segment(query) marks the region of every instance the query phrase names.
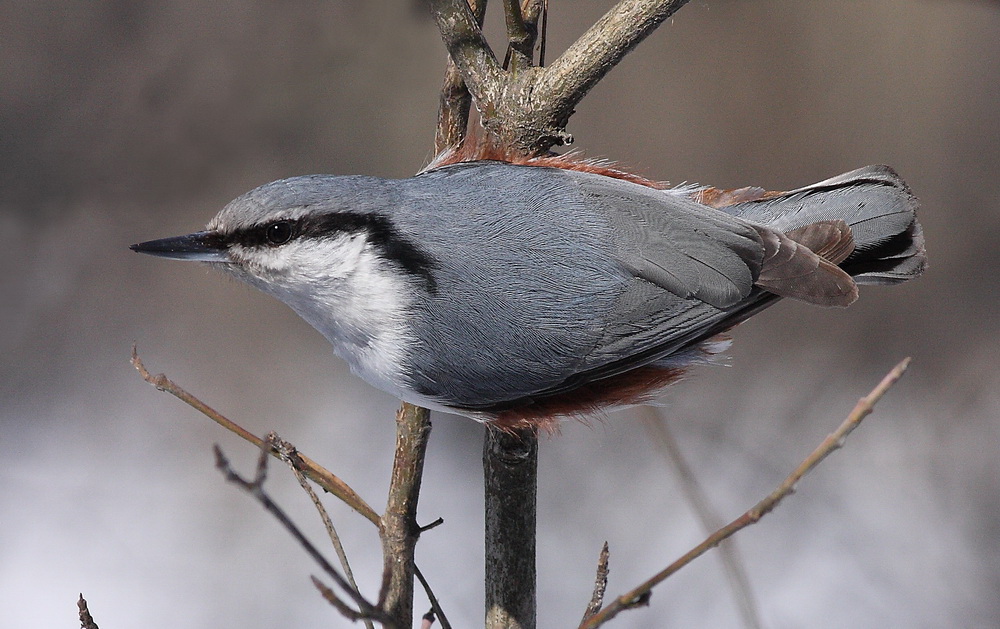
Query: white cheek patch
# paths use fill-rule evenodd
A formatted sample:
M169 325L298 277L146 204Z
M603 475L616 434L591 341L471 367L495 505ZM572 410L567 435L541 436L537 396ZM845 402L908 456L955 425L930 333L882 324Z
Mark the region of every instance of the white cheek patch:
M230 251L232 258L250 273L264 280L280 284L311 283L331 279L343 279L357 268L359 258L366 245L365 238L359 234L344 234L337 237L320 239L306 238L297 239L276 247L263 246L248 248L235 244Z
M251 283L283 301L320 332L332 343L337 353L348 362L354 372L375 386L401 396L408 386L401 376L403 362L413 342L407 323L406 313L413 292L412 282L379 255L363 233L345 233L334 237L297 239L279 247L231 248L231 255Z

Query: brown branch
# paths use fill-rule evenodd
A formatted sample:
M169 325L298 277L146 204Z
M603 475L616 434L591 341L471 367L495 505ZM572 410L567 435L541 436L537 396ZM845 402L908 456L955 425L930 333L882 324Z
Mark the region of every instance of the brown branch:
M443 40L451 58L459 69L469 91L482 109L499 100L499 91L502 81L502 71L473 14L466 0L429 0L430 10L438 25Z
M413 549L420 531L415 523L416 507L427 437L430 431L429 412L405 403L396 420L405 424L405 437L401 443L398 438L387 516L380 516L345 482L284 441L278 442L277 447L263 449L267 452L280 459L361 514L380 529L384 549L392 548L401 550L404 561L398 562L395 555L387 554L387 588L383 594L386 601L409 602L412 609ZM151 374L138 356L137 348L133 345L131 361L143 379L161 391L169 393L245 440L261 449L267 442L256 436L209 406L162 374ZM434 596L425 580L421 580L429 597ZM335 540L334 546L340 556L342 552ZM387 534L384 529L387 524L390 528ZM408 621L400 626L410 626Z
M543 153L554 145L572 142L572 137L564 130L574 109L592 87L631 50L688 0L622 0L574 43L548 68L531 67L531 51L537 31L514 0L505 0L509 39L516 58L511 71L506 73L498 64L465 0L430 0L431 9L450 55L478 106L486 129L503 146L517 149L526 154Z
M78 600L79 619L81 624L81 629L99 629L89 610L87 602L81 593Z
M587 607L583 616L582 622L586 622L591 617L597 614L603 605L607 584L609 572L609 549L608 542L605 541L599 556L594 588L591 599Z
M344 616L353 622L360 620L365 620L371 622L362 613L352 608L345 602L328 586L315 576L311 576L310 578L314 586L319 592L321 596Z
M637 45L654 31L657 27L685 4L689 0L623 0L610 10L544 71L538 75L534 87L533 96L538 116L549 121L559 129L564 129L575 107L594 86Z
M861 399L843 423L832 433L769 495L733 521L713 533L690 551L658 573L626 594L618 597L598 613L580 625L581 629L595 629L625 610L647 604L653 588L685 566L738 531L757 522L779 504L781 500L793 492L799 481L834 451L842 447L845 439L872 411L875 405L883 396L904 374L911 359L906 358L894 367L868 395Z
M467 132L472 99L461 74L450 55L449 56L445 76L439 99L439 106L434 145L435 154L439 154L448 149L459 147L465 139ZM487 0L468 0L476 23L481 28L485 15Z
M379 599L380 605L401 626L411 626L413 614L412 608L415 546L421 531L416 521L416 514L426 449L431 429L430 414L428 410L404 402L397 414L396 448L386 509L381 521L381 537L387 578Z
M286 441L282 440L276 433L272 432L267 435L266 440L272 451L283 461L288 465L300 486L310 498L319 514L343 569L345 578L354 590L360 591L353 574L342 542L330 516L304 474L296 465L292 458L296 452L294 446ZM370 619L362 619L367 629L374 629L374 625ZM324 594L324 598L331 599Z
M263 445L264 441L209 406L162 374L151 375L137 354L137 348L133 344L131 362L144 380L159 390L169 393L228 430L259 448ZM380 525L380 517L351 487L338 477L308 457L294 450L287 455L292 463L311 480L328 492L336 496L350 507L375 524ZM278 452L272 452L273 456L278 456Z
M228 481L238 486L255 498L292 536L299 544L322 569L351 599L359 608L355 611L341 601L341 605L334 605L352 620L370 618L390 627L401 627L410 625L398 625L392 617L379 607L372 604L337 571L305 536L294 523L263 489L267 474L267 463L269 454L273 454L269 445L265 442L258 457L255 474L252 480L245 479L234 470L218 445L214 447L216 466L223 474ZM335 596L330 597L321 586L320 590L329 601L341 600Z

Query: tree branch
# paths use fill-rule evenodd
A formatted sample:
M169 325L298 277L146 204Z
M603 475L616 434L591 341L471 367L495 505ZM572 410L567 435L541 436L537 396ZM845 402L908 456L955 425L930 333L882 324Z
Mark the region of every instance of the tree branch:
M894 367L868 395L861 399L843 423L832 433L769 495L739 517L716 531L687 553L658 573L626 594L618 597L598 613L580 625L580 629L595 629L625 610L648 604L652 589L654 587L701 555L742 529L757 522L776 507L780 501L793 492L799 481L834 451L842 447L845 439L873 410L874 406L883 396L904 374L911 359L906 358Z
M448 149L458 147L464 142L467 132L472 99L460 72L449 54L445 77L439 99L439 107L434 146L435 154L439 154ZM487 0L468 0L476 23L481 28L484 20Z
M540 154L554 145L572 142L572 137L564 131L574 108L592 87L631 50L688 0L622 0L573 44L547 69L531 67L531 53L537 29L533 30L516 0L504 0L510 44L515 61L510 72L505 72L498 64L465 0L430 0L431 9L447 48L478 106L486 129L503 146L517 149L526 154ZM532 6L532 19L537 8Z
M318 512L343 569L345 578L354 590L360 591L354 576L346 553L332 520L319 497L313 489L304 473L298 468L292 458L297 452L293 445L280 438L276 433L272 432L267 435L267 442L280 459L288 465L300 486L310 498ZM363 621L367 629L375 629L372 620L364 617ZM323 592L319 582L314 579L318 588ZM331 596L323 595L329 601Z
M533 58L533 50L536 33L532 32L529 25L524 18L519 0L503 0L504 4L506 26L508 37L510 63L509 68L515 73L531 67Z
M650 34L664 21L684 5L689 0L623 0L609 11L536 78L532 96L538 115L559 129L564 129L575 107L589 91L595 85L637 45Z
M131 362L144 380L159 390L169 393L228 430L259 448L264 444L264 440L256 436L203 402L169 379L163 373L151 375L137 354L137 349L134 344L132 348ZM311 480L315 482L326 491L336 496L350 507L378 526L380 525L380 517L347 483L305 455L295 451L288 454L290 462ZM278 452L271 451L272 455L279 456Z
M431 12L437 23L449 55L458 68L470 92L482 110L490 109L492 103L496 103L499 99L503 73L466 0L429 0Z
M406 627L410 624L400 625L379 606L373 605L338 572L262 488L266 479L267 463L271 448L269 443L265 442L260 449L254 478L250 480L245 479L234 470L220 448L215 446L216 467L222 472L226 479L243 489L257 500L271 515L277 519L310 556L337 585L346 592L359 608L354 610L341 601L333 592L313 579L325 597L351 620L370 618L390 627Z
M396 448L386 509L381 521L381 536L387 579L380 597L380 605L402 627L411 625L413 614L412 608L415 546L421 532L416 521L416 514L426 449L431 429L428 410L404 402L397 414Z

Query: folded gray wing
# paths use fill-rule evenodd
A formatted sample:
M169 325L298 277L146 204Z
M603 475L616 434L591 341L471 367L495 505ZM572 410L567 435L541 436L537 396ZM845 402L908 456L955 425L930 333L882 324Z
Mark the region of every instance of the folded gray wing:
M460 408L485 408L570 390L582 382L608 377L653 362L703 339L743 310L760 270L764 250L757 231L746 221L694 202L683 195L582 172L482 163L451 166L406 181L406 194L395 203L393 219L402 233L419 233L421 246L438 264L433 270L438 291L412 304L410 324L416 332L410 356L414 388L422 394ZM451 349L466 358L457 362Z
M681 298L694 298L718 308L731 306L748 296L760 271L763 249L759 234L751 225L728 214L694 202L685 195L646 187L606 177L599 177L585 173L573 173L587 198L586 205L605 215L612 225L617 256L621 264L637 277L649 281Z

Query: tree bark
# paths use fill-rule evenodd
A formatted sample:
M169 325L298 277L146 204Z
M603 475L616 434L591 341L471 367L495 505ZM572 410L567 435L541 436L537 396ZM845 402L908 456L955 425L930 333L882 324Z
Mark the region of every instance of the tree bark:
M484 475L485 495L486 629L534 629L536 622L536 571L535 560L538 442L536 433L530 429L511 434L487 428L484 443Z
M396 623L400 629L411 626L413 617L413 596L415 548L420 532L416 519L417 507L426 449L431 429L428 410L404 403L397 414L396 447L387 506L381 521L381 537L385 564L384 581L379 605Z

